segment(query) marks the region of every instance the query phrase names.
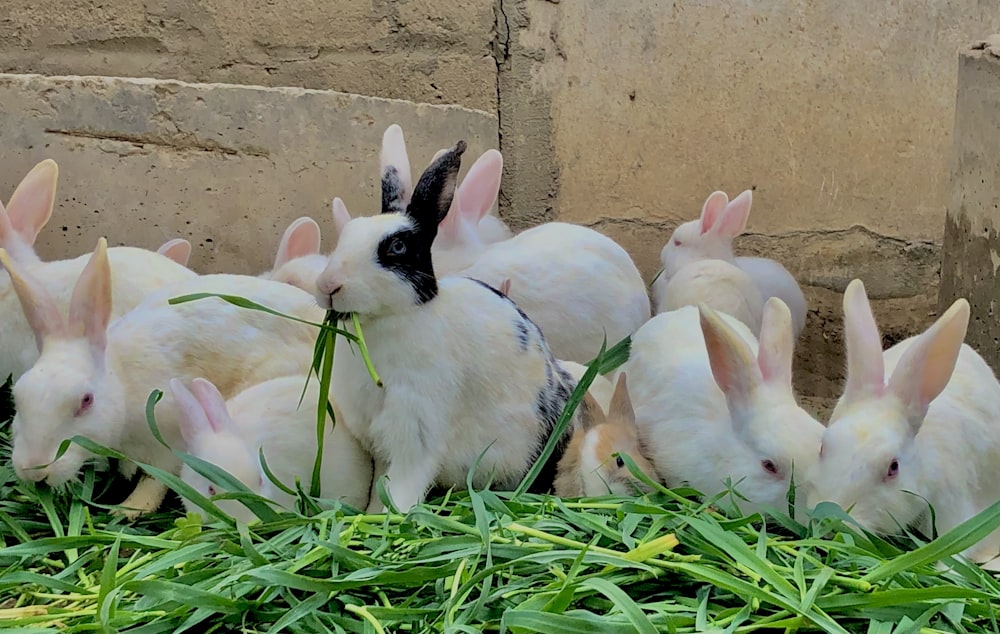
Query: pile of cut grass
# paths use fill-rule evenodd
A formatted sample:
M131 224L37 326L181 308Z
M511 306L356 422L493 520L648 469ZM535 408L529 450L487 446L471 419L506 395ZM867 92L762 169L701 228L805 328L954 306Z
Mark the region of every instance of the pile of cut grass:
M1000 525L1000 503L930 543L913 534L904 542L891 542L854 530L841 508L823 504L804 525L778 512L767 518L720 513L727 499L698 502L692 491L659 488L644 497L567 500L519 492L446 491L406 514L368 514L307 495L300 486L298 508L278 514L247 491L223 495L245 499L266 520L249 525L235 522L175 477L154 471L174 492L194 500L214 518L207 524L193 514L185 516L176 497L160 511L130 524L110 514L111 504L124 499L129 484L100 478L89 468L80 483L61 493L17 481L9 462L9 425L0 432L0 627L6 632L422 632L601 633L807 631L889 633L998 632L999 583L987 573L955 555ZM627 356L627 341L602 355L572 397L563 425L599 366L603 373ZM316 369L328 385L332 337L324 330L316 349ZM225 483L225 473L184 460L215 481ZM88 448L115 460L116 454L91 443Z

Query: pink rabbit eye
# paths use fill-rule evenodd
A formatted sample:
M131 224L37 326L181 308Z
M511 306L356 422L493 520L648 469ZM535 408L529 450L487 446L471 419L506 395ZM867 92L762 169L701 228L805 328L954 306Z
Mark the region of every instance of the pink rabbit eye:
M92 405L94 401L94 397L92 393L88 392L89 393L84 394L76 411L74 416L79 416L86 412Z
M678 239L675 238L673 241L674 245L678 247L682 246L682 242Z
M899 467L897 459L893 459L890 463L886 473L886 479L892 479L898 475Z
M768 459L764 459L761 463L762 468L767 472L773 475L778 475L778 469L774 462Z

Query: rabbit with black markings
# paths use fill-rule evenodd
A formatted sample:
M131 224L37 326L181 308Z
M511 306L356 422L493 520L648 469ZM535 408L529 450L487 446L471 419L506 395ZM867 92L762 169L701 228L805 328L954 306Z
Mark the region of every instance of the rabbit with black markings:
M293 508L295 498L275 485L263 470L259 454L262 450L269 469L280 482L293 489L297 477L306 489L311 477L316 446L316 405L319 395L319 381L311 376L304 394L305 374L273 379L250 387L226 401L213 383L203 378L194 378L189 387L177 377L170 380L170 389L180 411L180 429L190 453L229 472L252 491L287 508ZM334 425L328 414L323 448L320 498L339 499L356 508L364 508L368 501L372 475L372 460L343 424ZM212 483L185 464L181 470L180 477L207 498L218 493ZM218 500L217 506L232 517L248 523L257 517L237 500ZM206 516L202 509L185 499L186 510Z
M932 528L943 534L1000 499L1000 384L985 360L964 342L970 314L969 302L960 298L923 333L900 342L882 353L881 338L862 281L855 279L848 285L843 301L848 367L845 388L833 411L819 447L818 460L807 481L808 505L831 500L849 511L853 518L874 533L899 534L902 527L917 526L930 536ZM996 571L1000 566L1000 529L964 551L965 556ZM935 523L932 527L928 504L933 507Z
M60 458L53 460L62 441L79 434L126 454L132 460L119 462L119 470L129 478L136 473L137 460L178 474L181 465L173 452L153 438L145 416L146 399L153 389L166 389L170 377L208 376L227 395L274 377L309 372L316 334L315 327L258 311L238 307L214 297L170 306L169 298L200 292L233 294L315 324L323 317L312 296L289 285L236 275L199 276L155 291L131 311L111 323L112 275L106 240L102 237L79 277L70 300L68 321L47 291L0 248L0 261L7 269L41 353L37 361L12 387L16 413L12 424L13 442L12 462L19 478L58 486L77 478L83 465L94 457L74 442ZM165 484L145 476L121 506L127 518L158 508L166 492ZM172 397L166 394L156 409L158 426L168 445L184 448Z
M440 223L450 207L465 143L460 141L431 164L420 178L408 203L402 202L398 172L390 166L383 175L381 215L354 218L345 225L325 270L317 280L317 301L324 308L359 316L372 361L385 387L378 387L364 369L359 355L346 346L336 347L331 394L343 413L343 421L375 459L375 480L388 475L388 492L395 505L404 512L421 502L431 485L465 488L470 469L479 461L472 483L479 488L491 481L497 488L515 487L538 457L575 384L552 356L540 330L503 293L479 281L459 277L436 279L430 251ZM556 466L569 436L563 435L533 490L550 489ZM374 488L369 510L382 508Z

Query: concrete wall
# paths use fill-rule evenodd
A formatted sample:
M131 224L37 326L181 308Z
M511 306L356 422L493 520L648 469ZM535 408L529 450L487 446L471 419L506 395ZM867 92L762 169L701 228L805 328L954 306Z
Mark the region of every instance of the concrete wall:
M967 341L984 355L995 371L1000 371L1000 273L1000 122L1000 34L979 43L962 52L959 68L959 87L956 109L952 187L948 208L941 281L940 310L944 310L960 296L970 300L972 312Z
M840 293L852 277L864 277L888 344L929 323L935 313L955 107L957 52L963 45L1000 29L1000 0L916 0L904 3L717 0L713 2L501 0L170 0L126 0L98 5L80 0L7 0L0 9L0 70L20 73L121 75L317 88L434 103L454 103L496 113L506 165L500 212L518 228L555 217L594 226L622 241L649 279L657 269L656 255L675 224L696 215L709 191L755 189L755 206L742 250L780 257L805 285L814 310L800 345L797 381L810 394L835 394L844 366L840 336Z

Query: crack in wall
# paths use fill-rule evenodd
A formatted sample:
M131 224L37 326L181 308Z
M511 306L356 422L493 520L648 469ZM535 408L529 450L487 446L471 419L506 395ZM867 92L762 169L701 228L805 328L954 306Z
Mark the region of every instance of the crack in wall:
M120 132L107 132L91 130L75 129L45 128L44 133L77 138L100 140L107 140L138 145L152 145L179 151L197 151L215 153L227 155L243 155L270 158L269 154L266 150L249 146L238 148L228 147L216 142L198 139L194 134L186 133L168 136L160 134L131 134Z

